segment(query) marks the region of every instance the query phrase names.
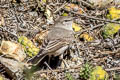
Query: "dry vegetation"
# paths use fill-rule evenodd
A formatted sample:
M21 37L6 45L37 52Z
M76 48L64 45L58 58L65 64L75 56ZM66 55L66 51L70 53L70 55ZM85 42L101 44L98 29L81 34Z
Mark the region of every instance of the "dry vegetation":
M28 39L28 43L30 39L33 42L29 42L33 45L34 43L35 47L33 48L37 49L39 48L43 40L44 34L45 36L47 31L55 22L61 16L69 16L74 17L74 22L76 23L75 27L75 29L77 24L77 26L78 31L76 31L76 37L77 41L72 45L72 49L66 50L68 51L65 52L69 54L64 57L64 61L59 64L60 65L56 67L58 59L58 57L54 58L51 65L50 66L46 63L42 64L41 68L37 66L37 71L35 71L33 75L28 69L23 70L20 66L21 62L24 63L34 55L29 54L30 50L26 50L27 56L24 61L20 61L18 63L15 59L19 56L14 56L12 60L7 57L3 58L4 56L10 54L1 54L0 63L1 63L0 68L1 77L5 78L5 80L10 80L14 79L17 80L21 78L22 79L26 77L28 77L28 79L35 80L89 80L89 79L91 75L92 71L93 67L100 66L107 72L109 76L109 80L120 80L120 37L119 39L120 32L119 32L120 27L118 27L119 29L113 29L114 33L110 33L110 36L106 37L107 34L104 35L103 31L105 30L104 26L109 23L116 24L120 25L120 20L119 22L120 16L117 17L119 18L114 17L113 19L109 19L106 17L108 13L108 9L112 6L114 6L119 9L119 4L116 3L112 0L110 1L112 2L107 2L107 0L103 0L106 4L101 3L99 2L95 3L95 5L89 3L91 2L88 2L93 0L0 0L0 44L4 41L12 41L16 43L20 42L18 41L21 36L26 36ZM91 80L108 80L106 79L90 79ZM34 76L31 79L30 76ZM10 74L14 74L15 75L10 75ZM9 62L9 64L5 63ZM79 25L80 28L78 28ZM17 69L20 68L20 70ZM32 48L34 47L29 47ZM18 54L21 55L23 54ZM16 64L14 65L11 64Z

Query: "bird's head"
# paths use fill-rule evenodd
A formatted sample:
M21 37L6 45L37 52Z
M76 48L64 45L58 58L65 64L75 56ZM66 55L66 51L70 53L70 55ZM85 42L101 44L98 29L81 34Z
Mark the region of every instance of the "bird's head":
M71 17L67 17L63 16L61 17L56 21L55 26L56 27L64 28L65 29L73 31L73 26L72 28L73 23L73 19L75 18Z

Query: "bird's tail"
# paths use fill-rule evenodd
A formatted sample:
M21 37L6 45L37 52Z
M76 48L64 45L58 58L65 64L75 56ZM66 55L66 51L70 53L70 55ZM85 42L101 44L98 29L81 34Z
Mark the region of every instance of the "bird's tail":
M36 56L29 60L28 59L28 63L30 63L34 65L36 65L40 63L44 58L45 56L46 58L46 54L42 54L39 52Z

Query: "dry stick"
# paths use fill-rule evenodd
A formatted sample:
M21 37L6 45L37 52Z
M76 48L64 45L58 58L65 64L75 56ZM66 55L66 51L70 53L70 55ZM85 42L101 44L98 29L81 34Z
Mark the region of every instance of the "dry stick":
M111 71L120 70L120 67L113 67L115 68L105 69L107 71Z
M89 3L85 1L81 0L76 0L80 2L81 2L90 7L93 8L93 6Z
M89 30L93 30L100 27L104 26L105 23L109 23L107 22L100 24L93 27L94 28L89 28L76 32L75 33L75 34L79 34L79 35L83 33L84 32L88 31ZM118 20L116 19L112 21Z
M67 5L69 4L65 2L64 4L63 2L63 5L57 9L54 13L56 13L62 9ZM90 4L82 0L77 0L91 7L92 8L94 7Z
M68 69L69 67L69 66L65 60L63 58L62 60L64 64L65 64Z
M81 68L80 64L79 66L67 68L61 68L57 69L50 71L52 70L49 70L37 71L36 74L45 73L47 72L48 74L48 72L51 73L54 71L55 72L61 72L72 69L77 69Z
M65 7L68 3L65 2L62 6L57 9L54 13L56 13Z
M0 27L0 28L6 31L17 38L18 38L17 34L16 34L12 32L11 32L4 27L8 27L7 26L4 26Z
M79 34L79 35L83 33L84 32L85 32L89 30L93 30L104 25L104 23L102 24L97 25L92 28L88 28L83 30L81 30L77 32L75 32L75 34Z
M84 14L80 14L76 12L72 11L69 11L65 9L63 10L70 12L74 14L88 18L96 20L103 21L106 23L108 23L108 22L120 24L120 22L116 21L114 21L118 19L112 20L110 20L98 18L91 16L86 15ZM95 29L104 25L104 23L99 25L98 25L93 28L84 29L84 30L76 32L75 34L80 34L86 31Z
M120 22L114 20L102 19L101 18L96 18L97 17L89 16L84 14L79 14L80 13L74 12L74 11L69 11L70 12L72 13L80 16L83 16L83 17L90 18L90 19L99 20L99 21L104 21L105 22L117 23L117 24L120 24ZM68 11L68 10L67 10Z

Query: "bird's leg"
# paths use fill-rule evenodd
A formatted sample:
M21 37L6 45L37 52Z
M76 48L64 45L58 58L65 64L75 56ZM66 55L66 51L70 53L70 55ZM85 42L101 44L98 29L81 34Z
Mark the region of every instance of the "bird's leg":
M60 55L60 60L62 60L66 67L69 68L70 67L67 63L63 58L63 55L64 54Z
M49 54L48 59L48 64L50 67L50 62L51 56Z
M62 59L63 63L65 64L66 68L70 68L70 67L64 59Z
M49 65L49 63L48 65L45 61L44 63L48 68L49 70L53 70L52 69Z

